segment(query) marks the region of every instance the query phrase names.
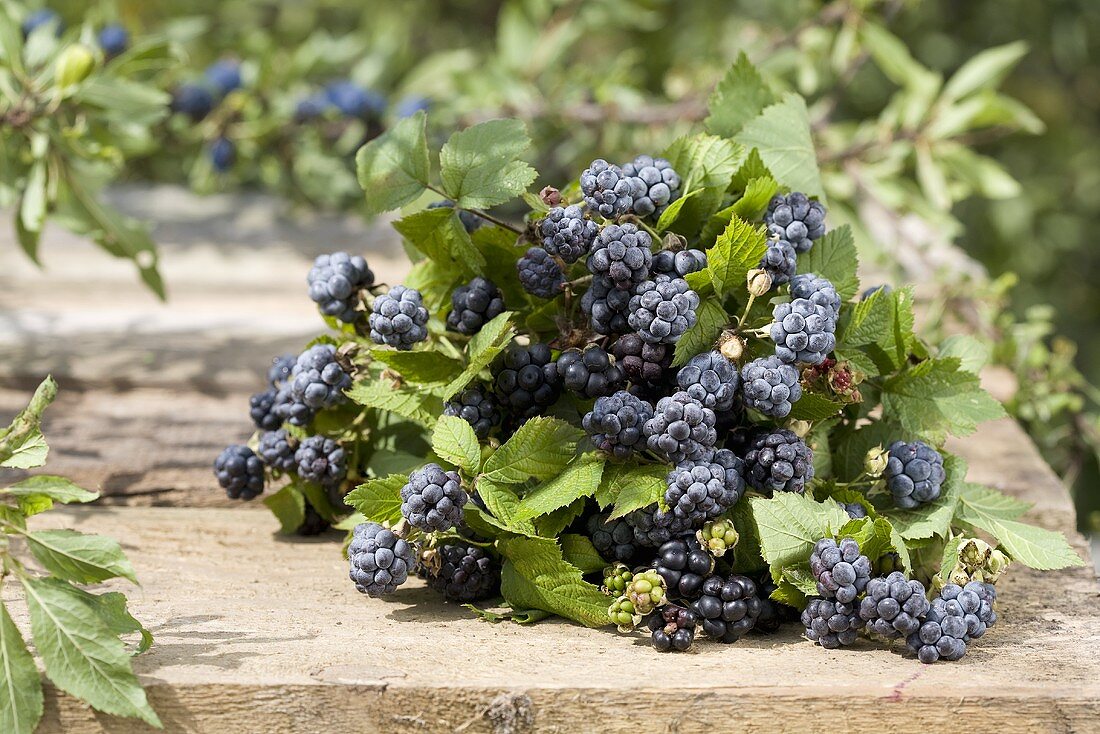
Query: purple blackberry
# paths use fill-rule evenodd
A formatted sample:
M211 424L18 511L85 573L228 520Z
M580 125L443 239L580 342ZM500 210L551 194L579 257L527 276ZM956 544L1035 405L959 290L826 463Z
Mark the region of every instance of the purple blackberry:
M893 496L894 504L899 508L910 509L935 500L939 497L946 475L941 454L923 442L919 441L912 442L896 441L889 447L889 457L884 475L887 487Z
M539 224L539 231L544 249L553 256L561 258L565 263L572 263L587 255L599 231L598 224L585 218L583 209L575 204L567 207L552 207Z
M697 460L703 458L713 447L717 439L715 427L716 417L713 411L703 405L685 392L678 392L673 395L661 399L656 406L654 416L644 424L643 430L649 449L671 462L678 463L687 460Z
M465 285L457 287L452 295L452 309L446 320L448 329L467 335L475 334L488 322L504 311L504 303L502 293L492 281L478 276Z
M694 537L671 539L660 546L653 567L664 581L667 595L670 599L690 602L696 600L702 594L705 580L712 573L714 566L714 559L699 543Z
M691 528L700 528L708 520L717 518L738 502L744 492L743 461L728 449L720 449L711 456L694 461L682 461L667 476L666 502L675 518L682 518Z
M596 159L580 175L580 185L587 208L593 213L608 219L614 219L632 210L634 185L625 175L621 168L602 159Z
M595 402L593 409L584 416L582 424L596 448L619 459L626 459L636 450L643 450L646 445L643 429L644 424L653 416L653 407L647 402L625 391L620 390L612 395L598 398Z
M312 410L330 408L347 401L344 391L350 387L352 382L351 377L337 361L335 347L329 344L318 344L308 349L299 356L293 369L290 385L290 394L294 401L303 404Z
M844 603L830 599L812 598L802 613L801 621L806 630L805 634L812 641L827 649L834 649L853 644L858 638L858 632L865 625L852 603Z
M787 491L803 494L806 482L814 477L813 450L794 433L786 429L778 429L771 432L758 433L751 440L744 456L745 468L745 480L748 485L762 492Z
M795 251L789 242L773 239L768 242L766 251L760 262L759 267L766 271L771 278L773 288L788 282L797 274L797 260Z
M651 632L651 640L654 648L661 652L674 651L686 651L693 644L697 622L697 614L692 610L672 604L667 604L651 612L646 618L646 624Z
M461 603L468 603L484 599L493 595L499 586L500 578L500 568L482 548L460 544L444 544L435 550L437 555L425 573L429 587L441 593L445 600Z
M799 370L795 367L784 363L777 357L773 355L754 360L743 367L741 372L742 392L746 407L754 409L769 417L783 418L790 414L794 403L802 398Z
M624 164L621 168L623 175L630 181L632 189L632 211L640 217L649 217L658 218L672 201L680 197L681 178L667 160L639 154L632 162Z
M728 644L738 641L754 627L763 608L755 582L743 575L732 575L727 578L716 574L708 577L704 580L699 598L692 603L691 607L700 618L703 631L709 639Z
M408 481L401 489L401 512L409 524L426 532L446 531L454 528L462 523L462 511L469 497L462 487L460 478L457 472L444 470L438 464L430 463L411 473Z
M621 335L609 348L628 379L634 384L649 387L657 387L667 384L674 350L665 344L647 342L636 333Z
M916 580L908 580L903 573L894 571L889 576L871 579L866 585L866 596L861 602L859 608L860 617L865 621L870 632L887 639L906 637L918 631L921 624L921 618L925 616L930 607L923 584Z
M693 249L679 251L661 250L652 256L650 270L653 275L662 274L682 278L691 273L705 269L708 265L707 256L702 250Z
M277 392L274 388L251 396L249 413L252 420L258 429L264 431L272 431L278 428L284 422L277 405Z
M677 374L677 383L683 391L717 413L731 410L740 382L740 376L736 366L718 351L712 351L694 356Z
M271 469L287 473L295 471L297 466L295 454L299 442L282 429L262 433L259 438L258 453L262 461Z
M350 567L349 576L357 590L372 597L376 597L391 593L407 580L408 574L415 564L415 552L412 545L378 523L369 522L356 525L347 552Z
M814 241L825 234L825 208L820 202L811 200L802 192L793 192L785 196L776 194L769 203L764 219L770 235L790 244L795 251L800 254L810 250Z
M295 452L295 459L298 474L303 480L316 483L326 487L334 487L344 480L347 470L345 450L336 440L322 436L310 436L300 442Z
M695 325L697 320L696 311L700 304L700 297L683 279L657 275L654 279L638 284L629 302L628 324L645 342L675 344L686 331Z
M616 288L628 291L648 278L650 272L652 240L648 232L639 229L636 225L627 223L622 225L610 224L601 229L593 243L586 261L586 268L595 276L602 276L610 279Z
M400 350L410 349L414 344L426 340L428 336L427 323L429 315L419 291L402 285L396 285L386 293L378 296L372 305L369 319L370 339L376 343L388 345Z
M824 538L816 542L810 558L810 568L815 578L818 594L827 599L835 599L842 603L852 603L864 590L870 581L871 563L868 557L861 554L859 544L851 538L842 539L839 543L831 538Z
M361 302L360 292L374 284L374 274L369 268L365 259L359 256L353 256L345 252L336 252L331 254L322 254L316 258L307 278L310 299L317 304L322 314L333 317L345 323L354 323L361 315L357 308Z
M531 247L526 252L517 262L517 272L520 283L524 290L531 294L541 298L553 298L561 293L565 283L565 277L559 264L544 249L537 247Z
M773 322L770 327L770 336L775 345L775 354L783 362L790 364L794 363L821 364L835 347L835 317L830 309L805 299L798 298L788 303L779 303L773 310Z
M263 492L265 481L264 467L260 458L249 448L243 445L230 445L218 456L214 463L214 472L219 484L231 499L251 500Z
M563 351L556 361L557 372L561 385L583 399L589 399L607 396L624 386L625 378L622 370L604 349L595 345L589 345L582 351L574 348Z
M592 283L581 299L582 310L589 317L591 328L597 333L607 335L621 334L629 331L628 316L632 292L618 289L609 278L601 276L593 276Z
M465 389L451 401L444 402L443 415L460 417L470 424L479 440L484 440L488 435L493 427L501 422L501 413L496 398L491 394L487 394L481 387L474 386Z
M800 274L791 279L790 292L792 299L806 299L815 304L825 307L832 314L834 326L836 321L839 317L841 305L841 299L831 282L825 278L812 274Z

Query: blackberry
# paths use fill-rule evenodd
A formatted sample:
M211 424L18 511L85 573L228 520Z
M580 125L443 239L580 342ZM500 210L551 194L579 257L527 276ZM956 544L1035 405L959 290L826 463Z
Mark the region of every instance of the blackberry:
M208 66L204 73L204 79L209 86L223 96L241 87L242 81L240 62L232 59L222 59Z
M946 601L941 597L937 597L931 604L922 621L918 630L907 637L907 646L922 663L930 664L939 660L956 661L965 655L968 636L967 614L958 600Z
M329 254L322 254L315 259L307 278L309 298L317 304L322 314L333 317L345 323L354 323L361 315L357 308L361 301L360 292L374 284L374 275L364 258L341 251Z
M214 106L214 99L209 90L202 86L192 83L185 83L178 86L174 91L171 106L172 111L186 115L194 122L198 122L205 118L212 110Z
M599 232L599 226L594 222L585 218L583 209L575 204L567 207L552 207L540 223L538 229L543 247L549 254L562 259L565 263L573 263L588 253Z
M810 200L804 193L793 192L785 196L777 195L771 199L764 217L770 235L790 243L796 252L801 254L810 250L815 240L823 236L825 232L825 208L820 202Z
M409 349L417 342L425 341L428 337L426 325L429 315L418 290L408 288L403 285L396 285L385 294L379 295L374 301L369 319L370 337L376 344L385 344L401 350Z
M792 246L786 240L768 240L767 248L760 262L759 267L766 271L770 277L773 288L788 282L796 275L797 269L796 253Z
M27 15L23 20L21 24L21 30L24 41L38 28L52 24L55 26L55 35L60 36L64 30L64 23L59 15L54 11L47 8L42 8Z
M681 181L680 177L667 160L640 154L632 162L624 164L621 168L623 175L630 181L632 189L632 211L640 217L652 216L657 219L672 201L679 198Z
M671 540L674 536L682 534L690 529L684 522L673 517L672 513L661 510L655 503L647 507L632 511L624 518L634 531L635 544L647 547L658 547Z
M580 185L588 210L607 219L613 219L629 212L633 205L633 184L625 175L621 168L602 159L596 159L580 175Z
M272 388L260 393L253 394L250 398L249 415L258 429L264 431L272 431L278 428L283 423L283 418L277 404L277 391Z
M287 354L273 358L272 363L267 372L267 377L270 384L276 388L288 382L291 376L292 372L297 360L297 356L292 354Z
M619 596L624 594L627 586L633 578L633 574L628 567L621 563L615 563L614 565L606 567L603 572L603 583L601 590L606 594L610 596Z
M621 517L610 521L608 512L590 516L586 524L586 533L599 553L605 560L616 561L627 561L634 557L637 550L634 544L634 531Z
M426 574L427 583L429 587L441 593L445 600L461 603L469 603L492 596L500 584L500 568L482 548L460 544L446 544L437 548L432 570Z
M942 484L946 477L941 454L923 442L919 441L912 442L896 441L889 448L889 457L884 474L887 486L893 497L894 504L899 508L910 509L935 500L940 496Z
M258 454L263 462L272 469L286 473L293 472L297 466L295 455L298 442L283 429L266 431L259 436Z
M557 371L561 384L579 397L589 399L608 396L624 385L625 378L622 370L604 349L595 345L589 345L582 351L574 348L563 351L556 362Z
M790 293L793 299L806 299L813 303L824 307L832 314L834 327L836 321L839 317L841 305L841 299L831 282L825 278L812 274L801 274L793 277L790 284Z
M350 568L349 575L357 590L372 597L376 597L391 593L407 580L408 574L415 564L415 552L412 545L378 523L368 522L355 526L347 552Z
M685 651L690 648L694 640L696 626L698 621L696 611L673 605L667 605L650 614L646 619L647 625L651 632L651 640L655 649L662 652L671 651Z
M531 247L526 252L517 262L517 272L520 283L524 290L531 294L541 298L553 298L561 293L565 284L565 276L559 264L543 248Z
M700 597L691 604L692 608L701 619L702 628L707 637L718 642L729 644L739 640L753 628L762 610L762 605L756 585L750 578L740 575L734 575L727 578L720 575L710 575L703 583Z
M458 214L460 222L467 233L471 234L482 226L483 222L482 218L471 212L463 209L459 209ZM450 200L439 200L428 205L427 209L444 208L454 208L454 202Z
M861 554L859 544L854 539L843 539L839 543L831 538L824 538L816 542L810 558L810 568L815 578L818 594L827 599L835 599L843 603L853 602L865 589L870 579L871 563L868 557Z
M788 303L779 303L773 310L773 322L770 327L770 335L775 345L775 354L781 361L789 364L798 362L819 365L835 347L835 318L829 308L814 303L806 299L796 299Z
M740 376L735 365L718 351L712 351L694 356L677 374L677 383L683 391L717 413L729 411L732 407L740 381Z
M960 610L967 627L966 642L982 637L996 619L987 590L982 582L970 582L964 587L951 583L944 585L939 594L939 599L950 613L956 614L956 610Z
M776 632L784 623L800 621L800 614L798 610L785 604L771 599L771 594L778 588L771 577L769 571L765 571L758 581L759 597L761 601L761 609L753 630L766 634Z
M894 571L889 576L871 579L866 585L866 596L861 602L859 608L860 617L866 622L869 631L883 638L892 639L910 635L919 630L922 619L930 607L923 584L916 580L908 580L903 573Z
M646 615L655 608L662 605L666 602L666 588L662 577L656 571L650 570L634 575L626 587L625 596L631 603L638 614Z
M660 546L654 565L657 574L662 578L669 598L676 600L693 601L698 598L702 592L705 580L714 570L714 560L694 537L671 539Z
M452 295L452 309L447 318L447 328L466 335L471 335L479 331L483 325L505 311L502 293L492 281L478 276L465 285L457 287Z
M673 350L665 344L647 342L634 332L619 337L610 347L612 353L628 378L633 384L651 387L661 386L666 383L673 356Z
M119 55L126 51L129 46L129 34L125 27L118 24L110 24L103 27L99 32L97 38L99 46L103 51L105 56L109 59Z
M492 428L501 422L501 414L496 399L492 394L487 394L481 387L468 387L453 399L455 400L444 402L443 415L460 417L471 425L478 439L483 440L487 437Z
M294 116L294 120L299 123L304 123L320 118L330 106L328 99L324 93L316 93L298 101L295 108Z
M630 290L648 278L650 272L652 240L648 232L639 229L635 224L608 225L601 229L592 245L586 261L586 268L595 276L610 278L616 288L623 290Z
M492 369L494 392L501 405L510 416L517 419L526 419L539 414L555 402L560 394L556 367L549 345L536 343L525 346L513 342L497 359Z
M628 458L635 450L643 450L646 445L643 429L645 423L653 417L653 405L625 391L620 390L613 395L597 398L592 410L585 415L581 423L597 449L620 459Z
M876 293L881 291L884 294L892 293L893 289L889 284L882 284L868 288L861 293L860 298L861 301L866 300Z
M682 278L691 273L705 269L708 264L707 257L704 251L696 249L690 249L676 252L669 250L661 250L652 256L650 269L653 274L662 274Z
M311 410L330 408L347 401L344 391L350 387L352 382L351 377L337 361L335 347L330 344L318 344L308 349L298 357L292 372L290 386L290 396L295 402L303 404ZM295 415L294 408L288 408L288 421Z
M993 627L997 620L998 616L994 608L996 597L996 590L994 585L990 583L977 581L970 581L962 588L978 595L981 603L976 614L980 621L985 625L986 629Z
M323 533L331 527L330 523L307 501L304 507L304 517L302 522L295 530L296 535L304 537L310 537L319 535Z
M345 116L350 118L365 119L381 115L385 109L385 99L380 95L374 92L363 88L348 80L340 80L328 84L325 89L325 95L329 103Z
M299 477L306 481L317 483L324 487L333 487L342 483L347 471L345 450L336 440L322 436L310 436L300 441L294 456Z
M214 472L219 484L226 492L229 498L250 500L263 493L265 481L264 467L260 458L249 448L243 445L230 445L218 456L214 463Z
M771 432L760 433L751 439L748 450L744 455L745 469L744 479L748 485L762 492L787 491L803 494L806 482L814 478L813 450L800 438L788 429L777 429Z
M461 485L461 480L457 472L444 470L438 464L430 463L411 473L408 481L401 489L401 513L412 526L428 532L450 530L462 523L462 511L468 499L467 494Z
M233 141L223 136L219 136L210 145L208 151L211 164L214 171L220 173L224 173L230 170L236 161L236 146Z
M621 334L629 331L628 317L631 296L631 292L618 289L608 277L593 276L591 286L581 298L581 308L589 318L591 327L597 333L606 335Z
M701 528L707 520L717 518L739 501L745 489L742 460L727 448L713 452L713 456L694 461L680 462L667 476L667 489L664 496L667 504L675 517L682 518L691 528Z
M806 630L805 634L812 641L827 649L834 649L853 644L858 637L859 630L865 625L853 604L828 599L812 598L802 613L801 621Z
M861 503L855 502L857 503L841 503L841 505L850 518L855 519L864 518L868 516L866 509Z
M658 275L653 280L642 282L637 287L629 302L628 324L645 342L675 344L685 332L696 324L696 312L700 303L699 295L691 289L684 279Z
M745 405L773 418L783 418L790 414L794 403L801 399L800 373L796 367L784 363L777 357L774 355L754 360L743 367L741 372L742 392Z
M316 411L294 396L293 389L290 384L284 384L277 389L275 403L273 409L277 415L290 424L301 427L309 424L315 416Z
M660 400L656 406L654 416L644 424L643 430L649 450L674 463L703 458L713 447L717 439L715 427L716 417L714 412L686 393L681 391Z

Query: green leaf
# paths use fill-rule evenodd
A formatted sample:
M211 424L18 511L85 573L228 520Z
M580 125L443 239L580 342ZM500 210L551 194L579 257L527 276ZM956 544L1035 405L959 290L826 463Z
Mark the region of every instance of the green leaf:
M101 618L116 637L136 632L140 634L140 640L132 654L136 655L146 652L151 646L154 640L153 635L142 623L130 614L128 607L128 601L125 595L119 592L108 592L96 595L84 592L95 608Z
M708 132L726 138L733 138L748 121L754 118L766 107L774 102L775 98L757 70L749 60L745 53L741 52L735 62L715 88L708 101L709 114L704 123Z
M978 376L962 370L958 358L927 360L888 380L883 387L883 409L901 424L908 434L937 442L947 434L962 436L972 433L980 422L1001 418L1006 415L1003 406L981 387Z
M463 365L457 360L435 351L403 351L379 348L370 350L373 359L386 365L401 375L405 380L422 384L445 383L455 378L463 370Z
M285 534L293 534L303 523L305 519L305 499L303 494L292 485L287 485L276 492L264 498L263 504L268 507L280 523L280 531Z
M155 124L169 114L171 98L169 94L152 85L135 82L125 78L101 74L90 78L82 87L76 99L87 106L96 108L102 117L119 123L144 126Z
M782 578L804 595L811 596L817 594L816 580L811 571L808 564L800 564L796 566L783 568L782 573Z
M438 396L420 389L404 388L395 388L389 380L358 381L346 393L351 400L360 405L394 413L428 428L433 427L437 418L442 412L442 401Z
M703 189L697 189L685 195L680 197L667 206L660 216L656 225L655 229L660 232L667 230L678 219L681 212L686 203L693 197L702 193Z
M133 569L117 541L106 536L85 534L69 529L30 532L25 535L29 548L35 557L52 574L63 579L83 584L97 583L115 577L123 577L137 584L137 580Z
M724 516L732 521L739 537L733 551L731 565L741 573L747 573L761 570L767 567L767 563L763 559L760 546L758 530L753 519L752 509L748 500L738 501Z
M55 399L57 392L57 384L52 377L47 377L37 388L28 406L16 416L8 427L0 430L0 467L23 469L35 468L44 464L48 454L48 447L40 429L42 415L46 407Z
M408 475L391 475L386 477L367 480L346 495L344 499L346 503L360 513L369 521L383 524L387 523L394 524L402 518L400 490L408 481Z
M45 219L47 208L47 167L45 159L39 159L32 165L24 187L23 194L20 202L19 221L21 227L27 232L41 232Z
M817 240L809 251L798 256L798 273L813 273L828 279L836 289L843 303L855 296L859 289L857 248L849 225L845 224L838 228L830 230L821 238Z
M0 488L0 492L20 497L28 497L38 495L44 496L61 503L85 503L93 501L99 498L99 493L83 489L64 477L48 475L36 475L22 480L6 488Z
M986 49L969 58L945 84L941 97L941 102L945 103L956 100L983 89L996 89L1015 65L1027 54L1028 48L1025 41L1017 41Z
M447 269L470 276L484 274L486 264L483 255L474 245L455 211L448 207L430 208L407 216L393 223L394 228L416 248L432 261L444 265Z
M729 317L726 313L720 300L713 296L702 300L696 312L696 324L686 331L677 342L674 354L673 367L682 366L694 356L711 349L726 326L729 322Z
M441 175L444 191L459 207L484 209L503 203L521 194L536 178L537 172L524 162L516 159L531 145L524 124L517 119L491 120L454 133L440 151Z
M991 517L1003 519L1017 519L1033 506L1032 504L1015 498L993 489L969 482L963 482L960 489L960 499L975 512Z
M972 503L964 493L960 500L956 515L959 521L969 524L992 535L1013 559L1031 568L1039 570L1052 570L1085 565L1084 561L1069 545L1065 537L1060 533L999 516L986 511L980 501Z
M481 330L472 338L467 346L468 362L466 367L460 375L453 380L443 389L442 394L445 399L449 399L469 385L482 371L488 367L513 339L515 334L511 321L512 312L507 311L502 313L483 326Z
M586 498L580 498L570 505L560 508L538 518L533 523L540 537L558 537L584 513L586 508Z
M731 190L737 192L747 191L749 183L753 180L759 178L776 180L761 158L758 149L752 148L741 165L737 170L731 183Z
M951 522L959 502L960 487L967 470L966 461L951 455L945 455L944 466L946 477L941 489L941 495L935 500L910 510L904 510L893 508L882 510L902 538L909 540L928 538L935 536L945 537L949 534Z
M566 533L561 536L561 543L563 559L580 570L585 575L602 571L608 564L599 554L592 542L587 536L576 534Z
M39 672L21 634L4 605L0 602L0 679L3 689L0 695L0 731L16 734L33 734L43 713L43 694Z
M519 514L520 519L530 519L573 504L577 499L594 495L600 485L604 467L603 457L595 453L586 453L576 458L558 474L554 476L527 493L520 503Z
M425 132L426 114L421 111L409 117L396 121L389 130L363 146L356 155L357 177L366 195L367 214L377 214L396 209L415 200L424 192L429 184L430 164Z
M88 703L96 709L109 714L139 718L154 726L161 727L161 722L148 703L145 693L134 674L124 645L114 634L95 607L76 589L61 580L49 578L33 579L22 579L28 606L35 645L43 661L50 680L60 689Z
M989 363L991 356L991 350L988 345L972 336L964 334L958 334L947 337L940 345L939 354L940 358L954 357L959 359L961 369L976 375Z
M907 574L911 574L913 570L913 565L908 548L905 540L891 522L890 524L889 533L890 548L897 554L902 567Z
M594 585L584 581L580 570L563 559L561 550L553 540L545 539L514 538L498 541L498 547L506 559L502 570L501 593L513 608L537 608L554 613L593 628L609 625L607 616L608 598Z
M762 555L771 567L775 578L775 569L794 566L807 561L816 542L825 537L833 537L850 519L844 510L834 502L819 503L805 496L789 492L780 492L770 499L755 497L750 500L751 509L759 534Z
M743 292L746 286L746 278L748 271L758 267L767 247L767 237L764 225L754 226L734 215L723 233L718 236L714 246L707 250L708 263L707 270L715 289L721 296Z
M878 371L884 374L892 372L906 364L913 339L913 301L911 288L907 287L887 293L880 289L867 298L855 304L847 321L843 323L838 338L838 355L859 364L858 356L852 350L861 351L870 358Z
M792 405L792 409L789 418L793 420L818 421L827 419L837 414L844 407L842 403L831 400L823 395L808 391L804 391L802 397Z
M756 148L762 160L779 183L825 201L825 194L822 184L811 134L808 113L805 102L799 95L791 93L786 95L783 100L764 109L761 114L745 124L735 139L747 148Z
M531 520L520 517L520 501L514 487L492 481L483 475L476 480L475 489L477 495L483 501L491 516L486 518L502 529L512 533L532 537L539 535Z
M778 190L778 183L769 175L751 179L745 187L742 197L732 205L733 213L738 217L745 220L758 220L767 208L768 203Z
M549 417L535 417L525 422L487 461L484 468L484 476L493 481L508 483L524 482L531 478L548 479L558 474L571 460L583 432L563 420Z
M682 190L693 192L693 196L683 204L673 228L676 232L691 235L698 231L721 206L727 189L743 154L743 149L733 141L714 136L700 134L678 138L666 151L664 156L680 174L683 180Z
M446 460L472 474L475 474L480 463L481 451L475 432L468 422L458 416L443 416L439 417L432 435L432 450L441 458Z
M643 464L632 467L621 465L629 468L613 476L612 481L618 488L613 490L616 497L614 509L608 519L615 519L624 516L635 510L647 507L662 500L667 486L666 478L670 467L664 464Z

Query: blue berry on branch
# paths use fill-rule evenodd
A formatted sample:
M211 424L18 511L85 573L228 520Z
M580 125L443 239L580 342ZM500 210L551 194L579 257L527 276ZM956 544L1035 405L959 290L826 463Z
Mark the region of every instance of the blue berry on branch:
M230 445L218 456L214 463L214 472L220 486L225 490L228 498L250 500L261 494L264 490L265 478L263 462L251 449L243 445Z
M507 414L514 419L526 419L539 414L553 404L560 394L560 386L555 363L548 345L540 343L525 346L512 342L497 359L492 368L494 393Z
M744 457L745 467L744 479L748 485L762 492L787 491L802 494L805 490L805 483L814 477L813 456L812 449L794 433L786 429L778 429L774 431L758 433L751 440Z
M400 495L402 500L401 509L402 514L411 525L427 532L450 530L462 524L462 511L468 499L457 472L444 470L437 464L431 463L411 473L408 482L401 488Z
M603 227L599 232L589 252L586 262L586 267L593 275L609 278L617 289L630 290L648 278L650 272L652 240L648 232L639 229L636 225L627 223L621 225L613 224Z
M754 628L763 607L755 581L743 575L732 575L727 578L717 574L707 577L702 585L701 596L690 605L700 618L703 632L708 638L721 643L729 644L737 641Z
M608 512L590 516L587 521L585 527L587 535L602 558L609 561L629 561L637 552L633 528L622 517L610 521Z
M376 597L391 593L407 580L409 572L415 565L415 551L413 546L390 530L377 523L369 522L356 525L347 552L350 567L349 576L357 590L372 597Z
M335 440L321 436L310 436L300 442L295 452L295 460L299 477L306 481L317 483L326 488L338 486L345 478L347 471L345 448Z
M773 355L755 360L743 366L741 373L742 391L745 405L770 417L785 418L791 411L794 403L803 397L799 372L796 367L784 363L777 357Z
M128 48L130 39L129 34L125 27L118 24L110 24L103 27L99 32L97 37L98 43L107 58L112 58L121 54Z
M632 211L640 217L648 217L659 218L670 203L680 196L681 178L667 160L646 155L640 155L631 162L624 164L621 168L623 174L630 182L632 189Z
M599 228L595 222L585 218L583 209L575 204L567 207L553 207L540 222L538 231L542 239L543 248L550 254L560 258L567 263L572 263L587 255L598 234Z
M904 509L911 509L937 499L946 476L942 457L939 452L921 441L910 442L896 441L889 447L888 460L884 476L887 487L892 494L895 505Z
M502 293L491 280L478 276L465 285L457 287L452 295L452 309L447 318L447 328L466 335L477 333L483 325L504 311L504 303Z
M484 440L494 426L500 424L502 416L495 397L491 394L487 394L481 387L474 386L465 389L452 400L444 403L443 415L459 417L470 424L479 440Z
M814 241L825 234L825 208L820 202L811 200L802 192L793 192L787 195L776 195L772 199L763 218L771 236L787 242L800 254L810 250Z
M662 250L656 253L652 257L650 269L653 274L662 274L682 278L691 273L705 269L708 265L707 256L702 250L694 249L681 250L683 251Z
M529 293L541 298L553 298L561 293L565 284L565 276L559 264L544 249L537 247L531 247L526 252L517 262L517 273L521 286Z
M482 548L458 543L442 545L435 550L435 556L425 567L424 573L429 587L441 593L445 600L460 603L468 603L484 599L494 594L499 585L500 577L500 569L494 561Z
M370 337L375 343L388 345L400 350L410 349L413 345L428 338L427 323L429 315L418 290L408 288L403 285L396 285L387 293L378 296L373 303L369 319Z
M660 274L652 280L639 283L629 303L628 324L645 342L654 343L675 344L697 321L696 311L700 303L699 295L681 278L670 278Z
M298 465L295 456L298 442L283 429L262 432L259 439L258 453L262 461L272 469L287 473L295 471Z
M740 500L745 488L743 461L728 449L721 449L714 452L712 456L692 461L681 461L667 476L666 503L675 517L682 519L693 529L700 528L709 520L719 517Z
M843 603L853 602L864 590L870 580L871 563L868 557L861 554L859 545L854 539L846 538L838 542L831 538L824 538L816 542L810 558L810 568L816 580L817 593L824 598L836 600Z
M773 322L770 328L770 335L775 345L776 356L782 361L789 364L795 363L820 364L835 347L835 317L828 307L816 304L807 299L797 298L791 302L777 304L773 310Z
M922 619L930 608L925 588L920 581L907 579L903 573L896 571L885 577L872 578L867 584L865 597L861 602L859 608L860 617L866 622L868 631L886 639L893 639L908 636L919 630Z
M716 417L714 412L686 393L681 391L661 399L656 406L654 416L644 424L643 430L649 450L673 463L704 458L713 448L717 439L715 427Z
M794 248L786 241L773 239L768 241L767 248L761 260L759 267L766 271L771 279L771 284L773 288L788 282L797 274L797 257Z
M279 428L284 419L282 413L277 404L277 391L273 388L260 393L253 394L250 398L250 406L249 413L253 422L258 429L265 431L272 431Z
M812 598L802 613L801 618L807 638L827 649L834 649L853 644L858 638L859 630L864 627L864 623L853 604L828 599Z
M374 275L364 258L341 251L329 254L322 254L315 259L307 278L309 298L317 304L322 314L333 317L345 323L353 323L358 319L360 314L357 309L361 302L360 292L374 285Z
M335 347L329 344L318 344L308 349L299 356L293 369L290 384L290 396L296 402L304 405L311 410L330 408L347 401L344 391L352 385L351 377L337 359ZM287 419L294 416L292 411Z
M591 328L597 333L607 335L622 334L630 330L628 320L631 292L616 288L610 278L594 275L589 290L582 296L581 303L582 310L589 318Z
M677 383L683 391L717 413L729 411L732 407L740 382L740 376L736 366L717 350L694 356L677 374Z
M564 350L556 361L557 374L562 386L568 389L579 397L589 399L607 396L624 386L625 378L622 370L612 359L605 349L595 345L589 345L582 351L576 348Z
M621 168L602 159L596 159L580 175L580 184L586 206L590 212L608 219L614 219L631 211L633 204L633 184L625 175Z
M612 395L598 398L595 402L593 409L584 416L582 424L596 448L619 459L628 458L635 450L643 450L646 446L643 425L653 417L653 405L625 391L620 390Z

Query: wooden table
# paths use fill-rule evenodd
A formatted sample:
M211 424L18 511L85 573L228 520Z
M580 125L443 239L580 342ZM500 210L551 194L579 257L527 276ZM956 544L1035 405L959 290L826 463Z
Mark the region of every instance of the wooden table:
M262 198L210 202L221 215L211 218L189 197L158 189L151 210L176 212L159 234L173 300L161 307L136 285L128 265L108 261L80 241L51 230L43 250L50 271L40 274L14 254L7 221L0 226L0 415L18 410L36 379L49 370L61 380L62 394L45 424L53 448L50 469L105 492L100 506L49 513L39 523L107 533L122 541L144 586L129 590L134 613L152 629L157 644L134 662L168 731L206 732L482 731L495 732L894 731L955 728L973 732L1100 731L1100 593L1092 567L1042 574L1015 566L1001 582L1000 623L958 663L924 666L892 649L864 642L833 653L814 646L791 628L771 637L752 636L732 646L699 644L687 655L657 655L644 640L552 621L529 628L478 621L459 606L443 605L416 580L388 599L373 600L356 593L348 580L336 536L293 541L275 535L275 520L260 506L228 502L214 484L209 464L223 445L248 435L247 401L272 353L296 350L321 325L304 294L304 275L313 253L342 246L364 251L382 277L396 283L402 270L395 243L385 231L330 218L296 229L277 222L277 206ZM971 461L971 478L1035 503L1028 519L1069 534L1076 550L1087 556L1067 493L1018 426L1007 420L985 425L972 437L951 447ZM44 732L145 731L141 724L100 715L48 687Z

